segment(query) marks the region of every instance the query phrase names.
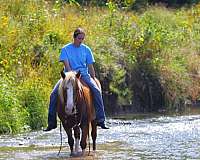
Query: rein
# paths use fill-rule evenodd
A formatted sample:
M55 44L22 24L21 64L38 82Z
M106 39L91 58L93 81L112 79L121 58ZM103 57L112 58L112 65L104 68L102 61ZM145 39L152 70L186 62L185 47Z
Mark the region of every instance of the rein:
M62 148L62 130L61 121L60 124L60 132L61 142L59 151L57 155L58 157L60 153Z

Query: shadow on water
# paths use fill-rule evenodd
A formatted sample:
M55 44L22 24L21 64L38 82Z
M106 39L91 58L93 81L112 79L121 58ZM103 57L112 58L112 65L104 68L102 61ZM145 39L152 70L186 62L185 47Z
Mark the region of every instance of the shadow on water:
M59 156L57 156L60 145L60 135L59 128L49 132L40 131L20 134L11 136L9 135L0 135L0 159L17 160L27 159L36 160L44 160L68 159L72 160L83 159L87 160L94 159L128 159L132 160L137 159L200 159L200 108L192 108L182 115L177 116L176 114L171 115L145 114L137 114L121 115L108 119L110 129L106 130L98 129L97 148L96 154L92 153L90 156L82 157L77 157L71 158L67 142L67 138L64 130L62 131L63 137L63 145L62 150Z

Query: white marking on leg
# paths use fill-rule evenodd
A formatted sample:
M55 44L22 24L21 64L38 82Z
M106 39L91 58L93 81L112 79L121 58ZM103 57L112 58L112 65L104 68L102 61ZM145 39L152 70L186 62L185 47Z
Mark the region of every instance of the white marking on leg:
M85 149L83 149L82 152L82 156L85 156Z
M79 151L79 150L80 142L79 144L80 141L77 137L75 140L75 152L78 153Z

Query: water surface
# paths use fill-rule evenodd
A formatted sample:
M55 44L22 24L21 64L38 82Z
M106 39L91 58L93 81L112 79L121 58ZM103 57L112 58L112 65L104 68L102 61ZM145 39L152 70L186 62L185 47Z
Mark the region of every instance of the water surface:
M181 159L179 160L188 159L200 159L200 115L188 115L184 116L163 116L150 118L129 120L113 119L108 119L109 125L112 127L108 130L98 129L97 148L96 155L87 157L82 159L122 159L132 160L145 159ZM27 159L37 160L42 159L70 159L68 146L65 132L62 129L63 141L63 145L61 153L58 157L57 155L60 145L60 133L59 128L55 129L55 130L48 132L39 131L35 132L21 134L13 136L6 135L0 136L0 159L12 159L16 160Z

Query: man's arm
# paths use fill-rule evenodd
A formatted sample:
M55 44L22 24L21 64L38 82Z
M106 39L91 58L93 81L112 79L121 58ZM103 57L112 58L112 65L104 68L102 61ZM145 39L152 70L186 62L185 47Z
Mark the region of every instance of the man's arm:
M95 77L95 71L93 65L94 64L88 64L89 73L94 80Z
M62 61L64 64L65 68L67 71L71 71L72 70L70 66L68 61L66 60Z

